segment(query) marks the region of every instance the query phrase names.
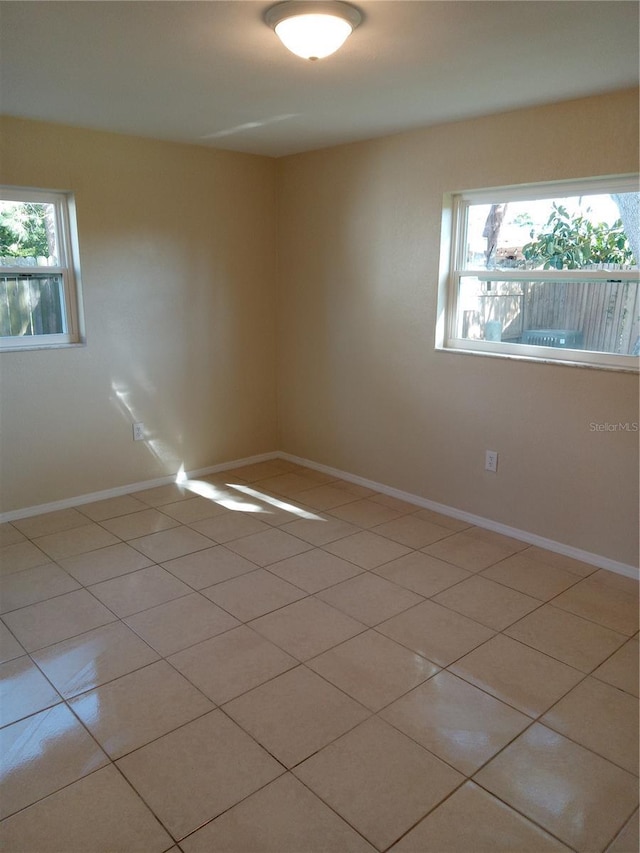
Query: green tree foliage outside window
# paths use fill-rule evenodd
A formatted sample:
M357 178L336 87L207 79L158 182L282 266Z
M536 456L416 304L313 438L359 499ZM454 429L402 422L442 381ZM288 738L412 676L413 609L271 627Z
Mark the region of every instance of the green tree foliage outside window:
M604 222L595 224L580 214L574 215L569 214L565 207L554 202L552 212L543 231L539 232L533 241L523 247L522 252L526 261L544 269L580 269L590 264L614 264L628 267L636 262L621 220L617 219L611 226Z
M49 257L50 253L50 238L47 227L47 207L51 206L39 203L3 201L0 205L0 256L8 258Z

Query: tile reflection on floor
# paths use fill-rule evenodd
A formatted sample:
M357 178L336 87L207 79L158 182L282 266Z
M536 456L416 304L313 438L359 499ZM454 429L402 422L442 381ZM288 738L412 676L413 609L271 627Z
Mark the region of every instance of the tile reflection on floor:
M364 853L600 851L638 853L638 582L281 460L271 460L182 484L164 486L0 525L0 749L3 756L0 837L7 853L224 850L239 853Z

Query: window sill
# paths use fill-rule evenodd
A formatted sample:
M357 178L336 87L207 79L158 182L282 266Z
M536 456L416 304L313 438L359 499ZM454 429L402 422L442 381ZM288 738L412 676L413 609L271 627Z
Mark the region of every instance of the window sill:
M596 364L568 359L550 358L514 353L503 353L492 351L482 351L450 346L437 346L435 348L436 353L449 353L467 356L477 356L487 358L494 358L528 362L530 363L596 370L611 371L619 373L625 373L636 375L640 372L640 362L637 367Z
M24 353L33 351L52 350L68 349L85 348L87 345L85 340L78 342L50 343L35 344L28 346L0 346L0 354L5 353Z

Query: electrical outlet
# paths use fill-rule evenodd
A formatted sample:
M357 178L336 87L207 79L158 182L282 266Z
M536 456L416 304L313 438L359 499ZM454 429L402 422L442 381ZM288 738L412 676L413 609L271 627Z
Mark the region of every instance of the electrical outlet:
M133 424L133 441L140 441L144 440L145 436L144 431L144 423L140 422Z
M486 450L485 455L485 470L490 472L497 473L498 459L498 452L496 451Z

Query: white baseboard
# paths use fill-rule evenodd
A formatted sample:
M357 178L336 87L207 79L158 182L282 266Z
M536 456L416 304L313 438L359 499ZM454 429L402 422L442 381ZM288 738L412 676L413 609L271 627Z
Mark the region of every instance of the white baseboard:
M283 452L278 452L277 457L362 486L416 505L469 523L575 559L637 580L640 576L638 567L617 561L558 542L527 531L522 530L455 508L444 505L356 475Z
M0 513L0 523L13 521L45 513L103 500L176 482L178 478L178 471L174 474L142 482L135 483L61 500L11 511ZM190 479L264 461L272 460L278 457L277 452L269 452L196 470L185 472L185 476Z
M425 508L519 540L637 580L640 574L637 567L589 552L452 507L328 466L284 452L274 451L187 472L186 476L190 479L200 476L217 473L243 466L279 458L379 492L394 497L421 508ZM8 522L106 499L176 482L177 472L171 475L31 507L0 513L0 523Z

